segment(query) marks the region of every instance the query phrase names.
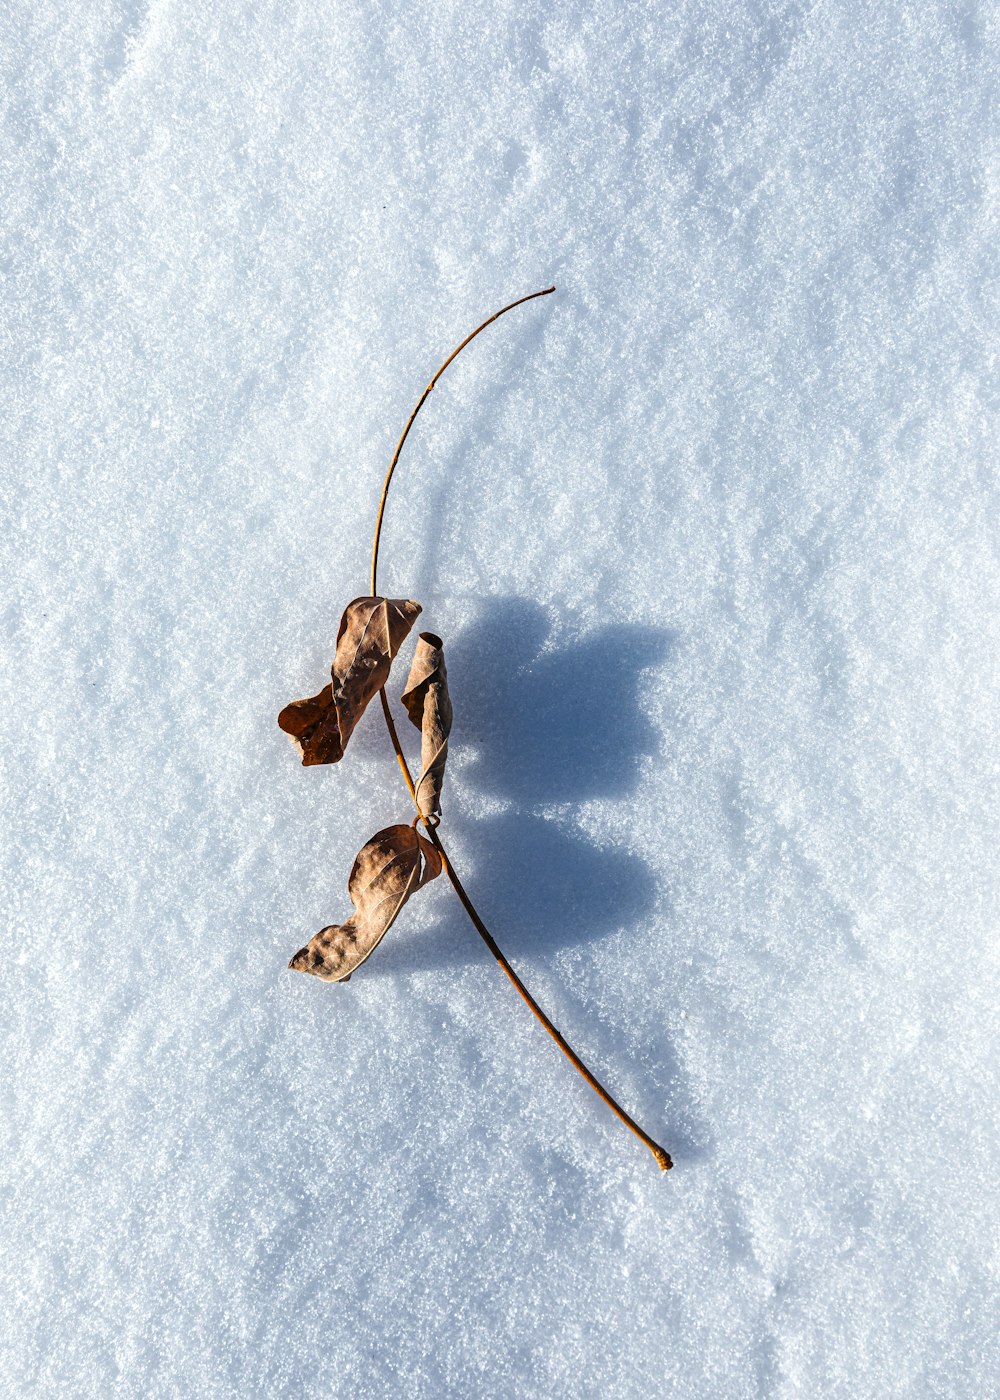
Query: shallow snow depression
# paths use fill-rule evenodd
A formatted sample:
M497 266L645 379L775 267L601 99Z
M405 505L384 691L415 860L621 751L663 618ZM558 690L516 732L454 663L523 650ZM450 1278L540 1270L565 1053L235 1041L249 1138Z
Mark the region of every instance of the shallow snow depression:
M980 4L723 3L490 5L118 3L34 6L2 21L3 438L5 935L0 1393L11 1396L388 1397L987 1397L997 1394L998 635L996 10ZM325 683L341 608L365 589L377 489L406 415L441 358L490 310L554 281L559 293L505 316L452 366L416 422L389 503L380 586L425 605L421 623L445 638L455 717L441 831L498 942L580 1054L677 1161L666 1177L565 1064L492 965L442 879L422 893L347 987L287 973L294 949L349 911L344 882L359 846L411 810L376 709L364 718L342 765L302 770L274 717ZM405 648L389 685L396 704L411 654Z

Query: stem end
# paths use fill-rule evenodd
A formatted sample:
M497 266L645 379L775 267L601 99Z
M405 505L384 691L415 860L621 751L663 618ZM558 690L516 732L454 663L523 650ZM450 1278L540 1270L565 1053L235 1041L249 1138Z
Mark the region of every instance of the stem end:
M655 1145L651 1150L662 1172L667 1171L672 1169L673 1163L669 1154L663 1149Z

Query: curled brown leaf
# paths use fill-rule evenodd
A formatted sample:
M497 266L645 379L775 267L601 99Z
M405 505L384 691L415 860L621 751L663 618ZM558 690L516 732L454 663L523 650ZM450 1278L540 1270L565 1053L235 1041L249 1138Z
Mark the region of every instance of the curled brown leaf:
M356 725L370 700L385 685L393 659L422 608L414 600L361 597L350 602L341 619L332 669L332 681L316 696L290 703L278 715L278 725L293 738L305 766L338 762Z
M420 812L424 817L439 816L441 811L441 796L453 713L448 688L443 646L440 637L430 633L420 633L402 701L412 722L421 730L421 771L415 785L415 798Z
M348 881L348 891L356 912L342 925L323 928L293 956L288 966L328 981L346 981L354 970L370 956L411 895L442 872L441 858L433 846L409 825L395 825L383 829L367 842L357 856Z

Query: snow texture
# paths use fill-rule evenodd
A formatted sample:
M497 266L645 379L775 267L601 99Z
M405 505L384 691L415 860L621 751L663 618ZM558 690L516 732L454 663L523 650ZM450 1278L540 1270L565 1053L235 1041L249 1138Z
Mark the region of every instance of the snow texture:
M997 1123L1000 647L997 448L998 10L984 0L666 0L657 4L174 0L5 6L2 25L0 541L4 648L0 1394L21 1397L622 1397L989 1397L998 1395ZM677 1160L667 1176L574 1074L499 975L443 879L419 896L349 987L288 973L286 960L316 929L349 913L345 878L364 839L411 812L377 709L366 715L341 766L303 770L274 717L325 682L342 606L365 591L376 494L402 424L436 366L471 328L505 301L555 282L559 292L504 317L449 370L416 423L392 489L383 546L382 590L424 602L424 626L445 636L456 715L442 833L497 939L574 1046ZM398 697L413 639L393 672Z

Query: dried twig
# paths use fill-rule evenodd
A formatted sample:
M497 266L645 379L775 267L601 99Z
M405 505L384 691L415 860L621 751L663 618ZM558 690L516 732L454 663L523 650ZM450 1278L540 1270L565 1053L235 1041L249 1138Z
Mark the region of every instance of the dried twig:
M539 1021L582 1076L616 1115L649 1149L662 1170L672 1168L671 1156L635 1122L599 1082L538 1005L499 948L464 888L438 834L436 820L430 820L424 813L426 805L411 776L399 739L383 685L379 692L383 713L391 741L407 787L427 830L428 837L443 862L445 871L470 920L502 970ZM384 481L378 509L372 551L370 585L371 595L377 595L378 553L389 487L407 436L422 406L444 372L461 351L479 334L506 312L531 300L555 292L554 286L509 303L474 330L446 359L430 381L417 403L401 435Z

